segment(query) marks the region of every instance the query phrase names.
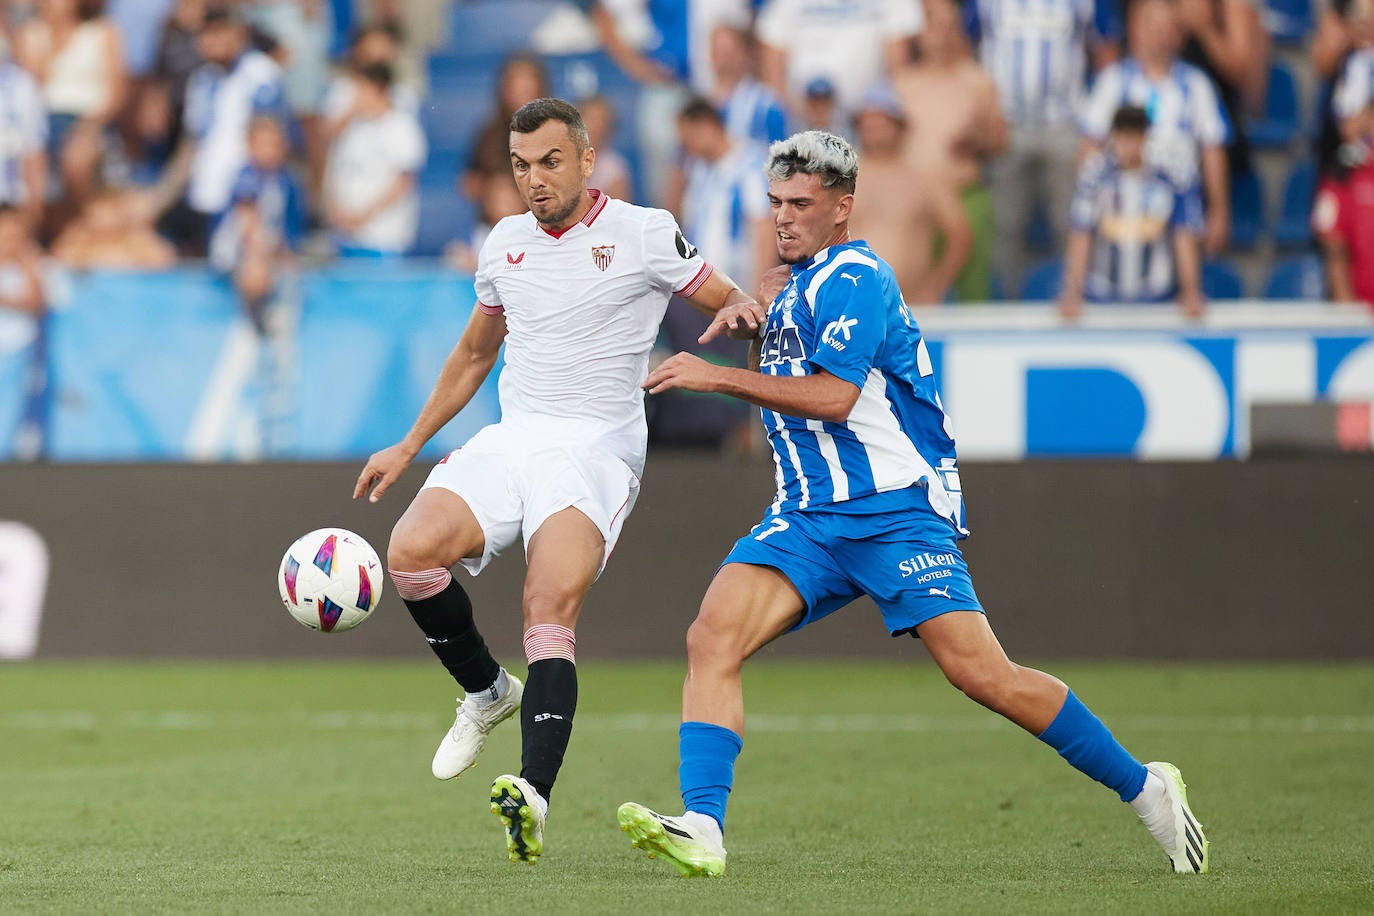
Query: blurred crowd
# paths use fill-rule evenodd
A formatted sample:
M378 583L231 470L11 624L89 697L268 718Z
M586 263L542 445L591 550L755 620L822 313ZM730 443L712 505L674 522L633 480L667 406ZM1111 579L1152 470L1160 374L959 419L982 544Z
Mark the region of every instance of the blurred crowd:
M1256 151L1249 132L1273 102L1270 9L1242 0L576 0L565 7L636 88L631 111L596 93L577 98L598 154L592 184L617 197L670 208L705 255L747 289L776 260L761 169L768 143L798 129L823 128L853 139L863 156L853 230L892 264L910 305L1052 297L1069 319L1087 302L1175 302L1191 316L1203 312L1208 265L1234 247L1238 214L1256 206ZM0 41L0 305L41 309L41 260L51 258L74 269L162 269L203 258L232 282L258 325L284 271L301 258L400 259L415 250L422 210L420 175L434 163L425 128L444 119L426 91L427 55L445 53L450 22L461 21L465 4L434 0L5 0ZM1374 0L1330 0L1296 50L1322 88L1312 153L1320 176L1308 193L1312 247L1324 255L1325 287L1335 299L1374 301ZM546 58L529 51L506 59L493 97L462 100L487 114L451 186L423 191L471 201L477 216L471 231L448 241L446 262L469 271L492 223L524 208L511 179L506 143L509 114L552 88Z

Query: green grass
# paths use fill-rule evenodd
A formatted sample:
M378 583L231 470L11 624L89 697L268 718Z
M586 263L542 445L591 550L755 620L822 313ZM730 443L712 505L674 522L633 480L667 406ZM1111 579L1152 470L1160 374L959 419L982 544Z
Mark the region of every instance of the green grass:
M615 807L626 799L676 811L676 712L681 665L586 662L577 725L538 866L511 865L485 797L491 777L518 766L518 727L499 728L475 770L456 782L438 783L427 773L433 746L450 720L447 685L434 665L25 665L0 668L0 912L106 913L687 913L1356 912L1374 909L1374 777L1374 666L1052 665L1140 756L1178 762L1213 843L1213 874L1176 877L1129 809L1064 765L1050 749L955 694L931 667L755 663L745 677L751 722L729 812L730 869L722 879L688 881L632 849L615 827Z

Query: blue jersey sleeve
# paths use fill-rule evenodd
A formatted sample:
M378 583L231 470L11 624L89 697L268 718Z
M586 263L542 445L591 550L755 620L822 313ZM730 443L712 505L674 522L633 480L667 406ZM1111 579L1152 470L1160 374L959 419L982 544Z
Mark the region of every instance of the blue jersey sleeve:
M839 265L820 286L815 295L814 312L814 338L807 347L812 365L862 388L886 338L888 311L887 291L877 270L864 264L847 263Z

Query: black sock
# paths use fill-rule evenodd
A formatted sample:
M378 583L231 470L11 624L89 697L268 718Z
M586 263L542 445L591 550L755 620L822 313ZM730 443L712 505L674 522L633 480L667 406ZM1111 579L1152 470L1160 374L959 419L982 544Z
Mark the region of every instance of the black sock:
M549 658L529 664L521 711L522 737L522 777L535 787L546 801L550 799L552 787L560 769L570 737L577 700L577 684L576 665L571 661L561 658Z
M420 600L405 599L405 603L415 621L427 638L432 649L456 681L470 694L492 686L501 668L489 651L474 622L470 599L455 578L450 583L436 595Z

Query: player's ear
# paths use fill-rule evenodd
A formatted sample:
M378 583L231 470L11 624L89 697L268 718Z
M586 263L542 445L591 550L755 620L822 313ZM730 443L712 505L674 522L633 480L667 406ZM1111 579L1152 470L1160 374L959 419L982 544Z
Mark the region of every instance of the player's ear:
M854 201L854 197L852 193L845 193L836 201L836 224L847 222L851 216Z
M593 172L596 154L596 150L589 145L583 152L582 157L582 169L584 178L589 178Z

